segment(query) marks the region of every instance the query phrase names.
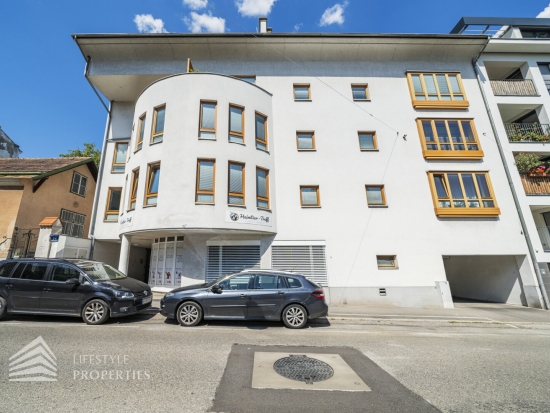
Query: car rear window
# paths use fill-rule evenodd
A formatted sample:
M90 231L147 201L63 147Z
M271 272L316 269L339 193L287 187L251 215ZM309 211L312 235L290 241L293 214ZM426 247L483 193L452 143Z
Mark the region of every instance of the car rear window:
M297 279L288 277L287 280L290 289L291 288L300 288L302 287L302 283Z
M43 280L48 268L49 263L28 263L25 268L20 274L19 278L23 279L32 280Z
M0 263L0 277L5 277L5 278L9 277L10 274L17 264L17 262L3 262L5 263Z

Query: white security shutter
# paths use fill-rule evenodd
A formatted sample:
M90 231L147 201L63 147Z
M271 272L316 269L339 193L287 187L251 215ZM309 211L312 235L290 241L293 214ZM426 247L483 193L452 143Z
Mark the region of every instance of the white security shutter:
M325 246L309 246L272 246L272 268L275 270L285 270L294 272L301 274L315 282L322 285L328 285L328 279L325 252Z
M241 271L249 268L260 269L260 245L225 245L223 246L208 246L206 272L206 281L212 281L219 277L224 275Z

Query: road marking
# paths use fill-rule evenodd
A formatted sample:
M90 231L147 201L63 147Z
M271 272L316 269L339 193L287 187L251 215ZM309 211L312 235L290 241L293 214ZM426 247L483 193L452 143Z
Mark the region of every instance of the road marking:
M486 317L476 317L454 316L427 316L405 315L401 314L391 315L377 315L357 314L340 314L343 316L360 316L368 318L383 317L400 317L423 318L442 318L473 319L482 319L495 321L491 319ZM328 317L338 317L341 315L335 315L329 314Z

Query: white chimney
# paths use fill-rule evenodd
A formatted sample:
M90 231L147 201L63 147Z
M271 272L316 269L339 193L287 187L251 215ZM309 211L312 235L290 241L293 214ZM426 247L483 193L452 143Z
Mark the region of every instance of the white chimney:
M267 33L268 30L267 25L267 17L260 17L259 20L259 32L262 33Z

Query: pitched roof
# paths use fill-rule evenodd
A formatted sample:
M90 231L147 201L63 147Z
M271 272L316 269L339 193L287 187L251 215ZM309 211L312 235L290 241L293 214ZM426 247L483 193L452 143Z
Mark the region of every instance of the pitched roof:
M56 217L47 217L43 219L39 224L40 227L50 227L60 218Z
M68 157L66 158L0 158L0 175L26 175L33 176L33 180L52 175L82 165L87 164L94 178L97 179L97 169L91 157Z

